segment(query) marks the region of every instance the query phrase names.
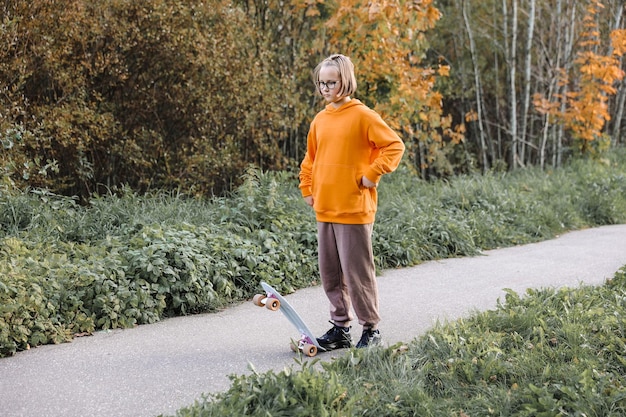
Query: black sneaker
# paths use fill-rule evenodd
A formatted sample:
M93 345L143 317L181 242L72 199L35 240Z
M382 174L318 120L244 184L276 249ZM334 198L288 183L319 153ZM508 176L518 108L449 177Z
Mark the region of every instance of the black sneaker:
M370 328L364 328L361 338L356 346L358 348L382 346L382 338L380 334L379 330L374 330Z
M320 346L327 350L331 350L344 348L348 348L352 346L352 339L350 333L350 327L341 327L333 324L333 328L332 328L321 337L316 339Z

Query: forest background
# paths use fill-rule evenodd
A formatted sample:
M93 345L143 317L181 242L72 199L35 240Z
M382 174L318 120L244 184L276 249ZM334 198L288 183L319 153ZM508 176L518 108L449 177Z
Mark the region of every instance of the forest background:
M155 189L174 189L194 195L219 195L239 184L247 167L253 165L262 170L290 170L303 158L309 121L323 107L311 79L311 69L328 54L342 52L355 61L359 86L357 97L381 113L407 144L407 162L423 178L443 177L461 173L511 170L523 166L557 167L574 154L598 155L624 141L626 91L622 56L626 50L626 28L623 0L376 0L149 0L138 2L127 0L33 0L27 1L0 0L0 185L3 189L43 187L60 194L85 197L126 185L139 192Z

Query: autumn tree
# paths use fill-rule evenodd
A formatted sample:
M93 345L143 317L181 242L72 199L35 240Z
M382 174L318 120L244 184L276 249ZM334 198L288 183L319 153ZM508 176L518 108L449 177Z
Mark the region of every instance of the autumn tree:
M454 166L460 171L477 167L483 171L489 169L513 169L518 166L547 165L558 166L575 151L571 132L555 119L539 112L533 104L538 93L550 102L560 101L559 110L564 113L566 103L556 97L566 97L570 91L578 89L580 62L576 62L583 47L583 32L587 31L584 20L587 6L596 2L572 0L438 0L435 4L442 12L442 18L432 31L429 38L432 49L427 57L432 64L442 58L451 66L450 77L443 79L444 109L458 120L467 120L466 140L463 145L471 157L469 166ZM596 55L611 57L609 32L626 28L626 19L622 18L625 5L623 0L603 0L595 16L599 43L593 49ZM626 105L626 82L612 85L618 90L614 99L608 94L608 111L613 120L610 133L604 123L603 132L613 135L613 143L617 144L621 135ZM562 71L568 75L569 83L563 83ZM624 63L620 61L619 66L624 70Z
M325 40L322 55L339 52L349 55L355 62L359 84L358 96L381 113L390 123L392 127L403 133L412 160L424 177L430 174L450 174L453 170L448 161L448 156L453 146L462 140L462 126L454 131L450 118L444 115L442 108L442 94L435 89L438 78L448 76L449 67L442 63L432 66L424 65L424 57L429 46L426 33L434 27L441 15L431 0L420 1L390 0L371 1L355 0L340 0L333 5L332 14L323 26Z
M552 117L566 128L571 133L580 152L584 154L590 151L592 143L601 148L610 145L610 140L603 131L605 124L611 119L608 108L609 96L616 94L615 83L624 77L624 72L621 68L619 59L626 51L626 30L615 29L610 33L612 55L602 55L597 52L598 48L602 43L597 21L597 15L603 6L598 0L590 2L587 8L584 23L585 30L579 44L580 48L574 61L575 65L570 72L562 71L560 84L571 86L565 94L555 94L555 101L549 101L539 94L536 95L535 103L539 111Z

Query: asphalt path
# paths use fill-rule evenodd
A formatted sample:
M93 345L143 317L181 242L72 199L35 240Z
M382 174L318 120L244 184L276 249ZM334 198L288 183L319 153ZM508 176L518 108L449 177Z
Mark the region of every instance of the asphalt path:
M250 363L257 371L280 370L293 365L296 356L289 348L290 339L300 336L283 316L245 302L217 313L175 318L131 329L100 332L88 337L77 338L71 343L39 347L0 360L0 416L61 416L65 417L112 416L152 417L160 414L173 415L179 408L190 405L204 393L218 393L230 387L229 376L250 373ZM507 288L523 294L527 288L576 287L582 284L601 284L626 264L626 224L571 232L552 240L539 243L488 251L479 256L428 262L415 267L384 271L379 278L382 320L380 327L386 343L409 342L440 321L452 320L497 307L497 299L503 299ZM328 303L320 286L299 291L286 297L317 335L328 330ZM327 360L346 351L318 354L319 359ZM353 329L353 337L358 340L361 330L357 324Z

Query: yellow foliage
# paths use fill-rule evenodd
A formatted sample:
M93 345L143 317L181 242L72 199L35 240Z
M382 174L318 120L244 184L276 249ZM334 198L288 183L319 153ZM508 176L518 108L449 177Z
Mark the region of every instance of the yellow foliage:
M409 147L423 141L427 146L423 148L435 153L442 152L442 135L446 136L451 144L459 143L463 129L449 129L452 119L444 116L442 106L443 96L434 89L437 78L449 76L450 67L444 64L434 68L422 65L422 56L428 45L425 39L424 32L433 28L442 15L431 0L338 0L338 5L324 26L326 39L325 48L330 52L340 52L350 56L355 63L359 85L358 96L385 116L390 125L404 134L405 141ZM430 160L437 160L435 154L426 157ZM432 142L440 145L428 146Z
M603 6L599 1L591 1L586 11L584 22L586 29L579 44L580 49L574 62L577 64L578 74L567 75L562 69L560 86L573 84L576 88L564 95L556 93L554 101L550 101L540 95L534 95L534 105L539 112L552 116L556 121L563 124L579 142L580 149L584 153L588 148L588 143L602 137L602 130L606 122L610 120L610 115L608 107L608 96L617 93L613 84L623 78L625 74L621 68L619 59L626 51L626 30L614 30L611 34L611 47L613 51L610 56L598 54L597 50L602 44L595 16ZM560 109L563 100L566 104L565 110Z
M465 121L469 123L469 122L473 122L478 120L478 114L475 110L471 109L473 110L468 111L465 116Z
M611 39L611 46L613 50L613 54L616 56L623 56L626 52L626 29L618 29L613 31L612 31L610 35Z

